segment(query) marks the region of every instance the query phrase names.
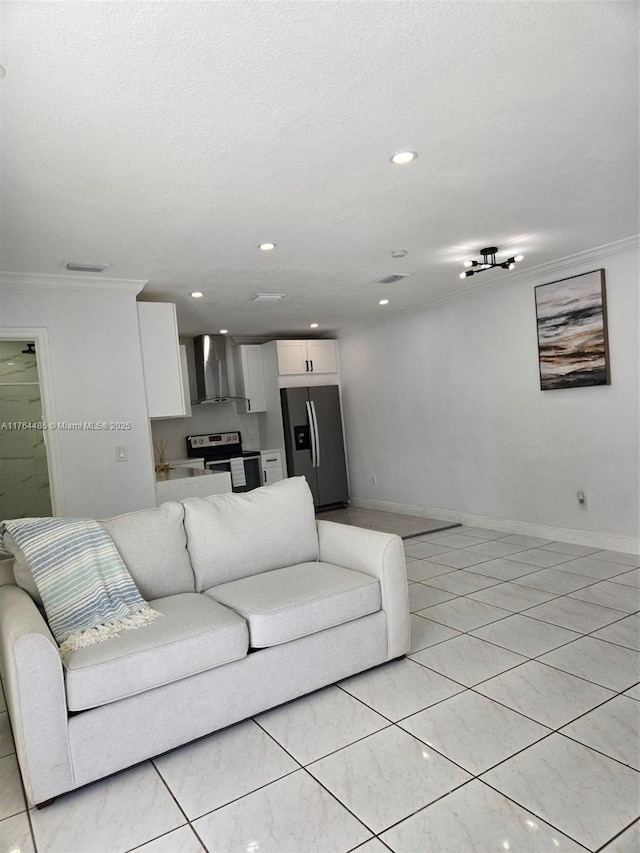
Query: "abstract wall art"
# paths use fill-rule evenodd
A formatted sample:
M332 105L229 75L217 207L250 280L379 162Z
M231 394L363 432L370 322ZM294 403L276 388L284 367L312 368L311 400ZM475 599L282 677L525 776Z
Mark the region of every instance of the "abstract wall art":
M540 380L541 389L546 390L610 384L605 283L605 273L604 268L535 287Z

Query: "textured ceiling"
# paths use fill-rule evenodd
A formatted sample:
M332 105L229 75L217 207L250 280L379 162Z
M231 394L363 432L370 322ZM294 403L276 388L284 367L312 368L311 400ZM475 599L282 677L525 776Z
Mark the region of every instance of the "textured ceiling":
M487 244L525 254L524 269L635 234L638 230L638 4L634 2L407 2L399 0L180 2L9 2L2 2L2 137L3 205L0 267L14 272L59 273L64 260L111 263L106 276L149 280L143 296L177 302L180 331L186 335L226 328L236 335L306 334L313 320L324 334L422 303L472 284L479 289L495 280L494 272L460 282L461 261ZM404 147L420 152L408 167L391 166L388 156ZM259 305L248 298L264 290L289 294L279 305ZM412 277L389 287L371 282L393 272L412 272ZM271 254L256 249L266 239L278 244ZM395 261L389 253L402 246L408 257ZM207 295L197 302L187 295L198 288ZM392 301L384 310L376 303L384 296Z

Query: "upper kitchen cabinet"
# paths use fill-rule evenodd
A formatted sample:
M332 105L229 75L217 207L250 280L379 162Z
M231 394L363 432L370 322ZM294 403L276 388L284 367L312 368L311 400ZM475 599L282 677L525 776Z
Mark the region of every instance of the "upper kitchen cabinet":
M279 375L287 375L317 373L337 373L337 364L336 341L324 339L311 339L307 340L277 340L277 355Z
M266 396L263 362L262 345L237 345L234 351L234 362L236 386L236 394L247 401L237 401L237 411L241 413L255 413L267 411Z
M141 302L137 305L141 343L143 367L149 418L160 418L187 417L189 413L186 405L188 393L183 380L184 355L181 357L177 326L175 305L170 303L155 303Z

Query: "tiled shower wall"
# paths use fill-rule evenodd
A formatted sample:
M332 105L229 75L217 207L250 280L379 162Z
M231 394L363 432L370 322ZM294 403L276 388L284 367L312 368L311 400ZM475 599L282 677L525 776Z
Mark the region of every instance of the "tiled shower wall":
M27 342L15 341L0 341L0 520L12 518L50 516L51 504L44 432L35 428L19 429L8 428L15 423L36 424L42 421L42 408L36 355L25 354L21 351L27 349Z

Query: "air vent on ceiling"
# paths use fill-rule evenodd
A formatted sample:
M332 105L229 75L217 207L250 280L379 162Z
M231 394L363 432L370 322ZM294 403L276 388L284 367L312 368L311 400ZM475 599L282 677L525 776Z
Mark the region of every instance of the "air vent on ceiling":
M399 273L395 274L391 274L376 281L375 283L385 284L389 284L397 282L403 279L411 276L411 273Z
M89 272L94 273L102 273L111 265L107 264L98 264L75 262L66 262L64 266L66 270L87 273Z
M254 301L265 302L275 302L285 298L287 294L281 293L258 293L250 297L250 300Z

